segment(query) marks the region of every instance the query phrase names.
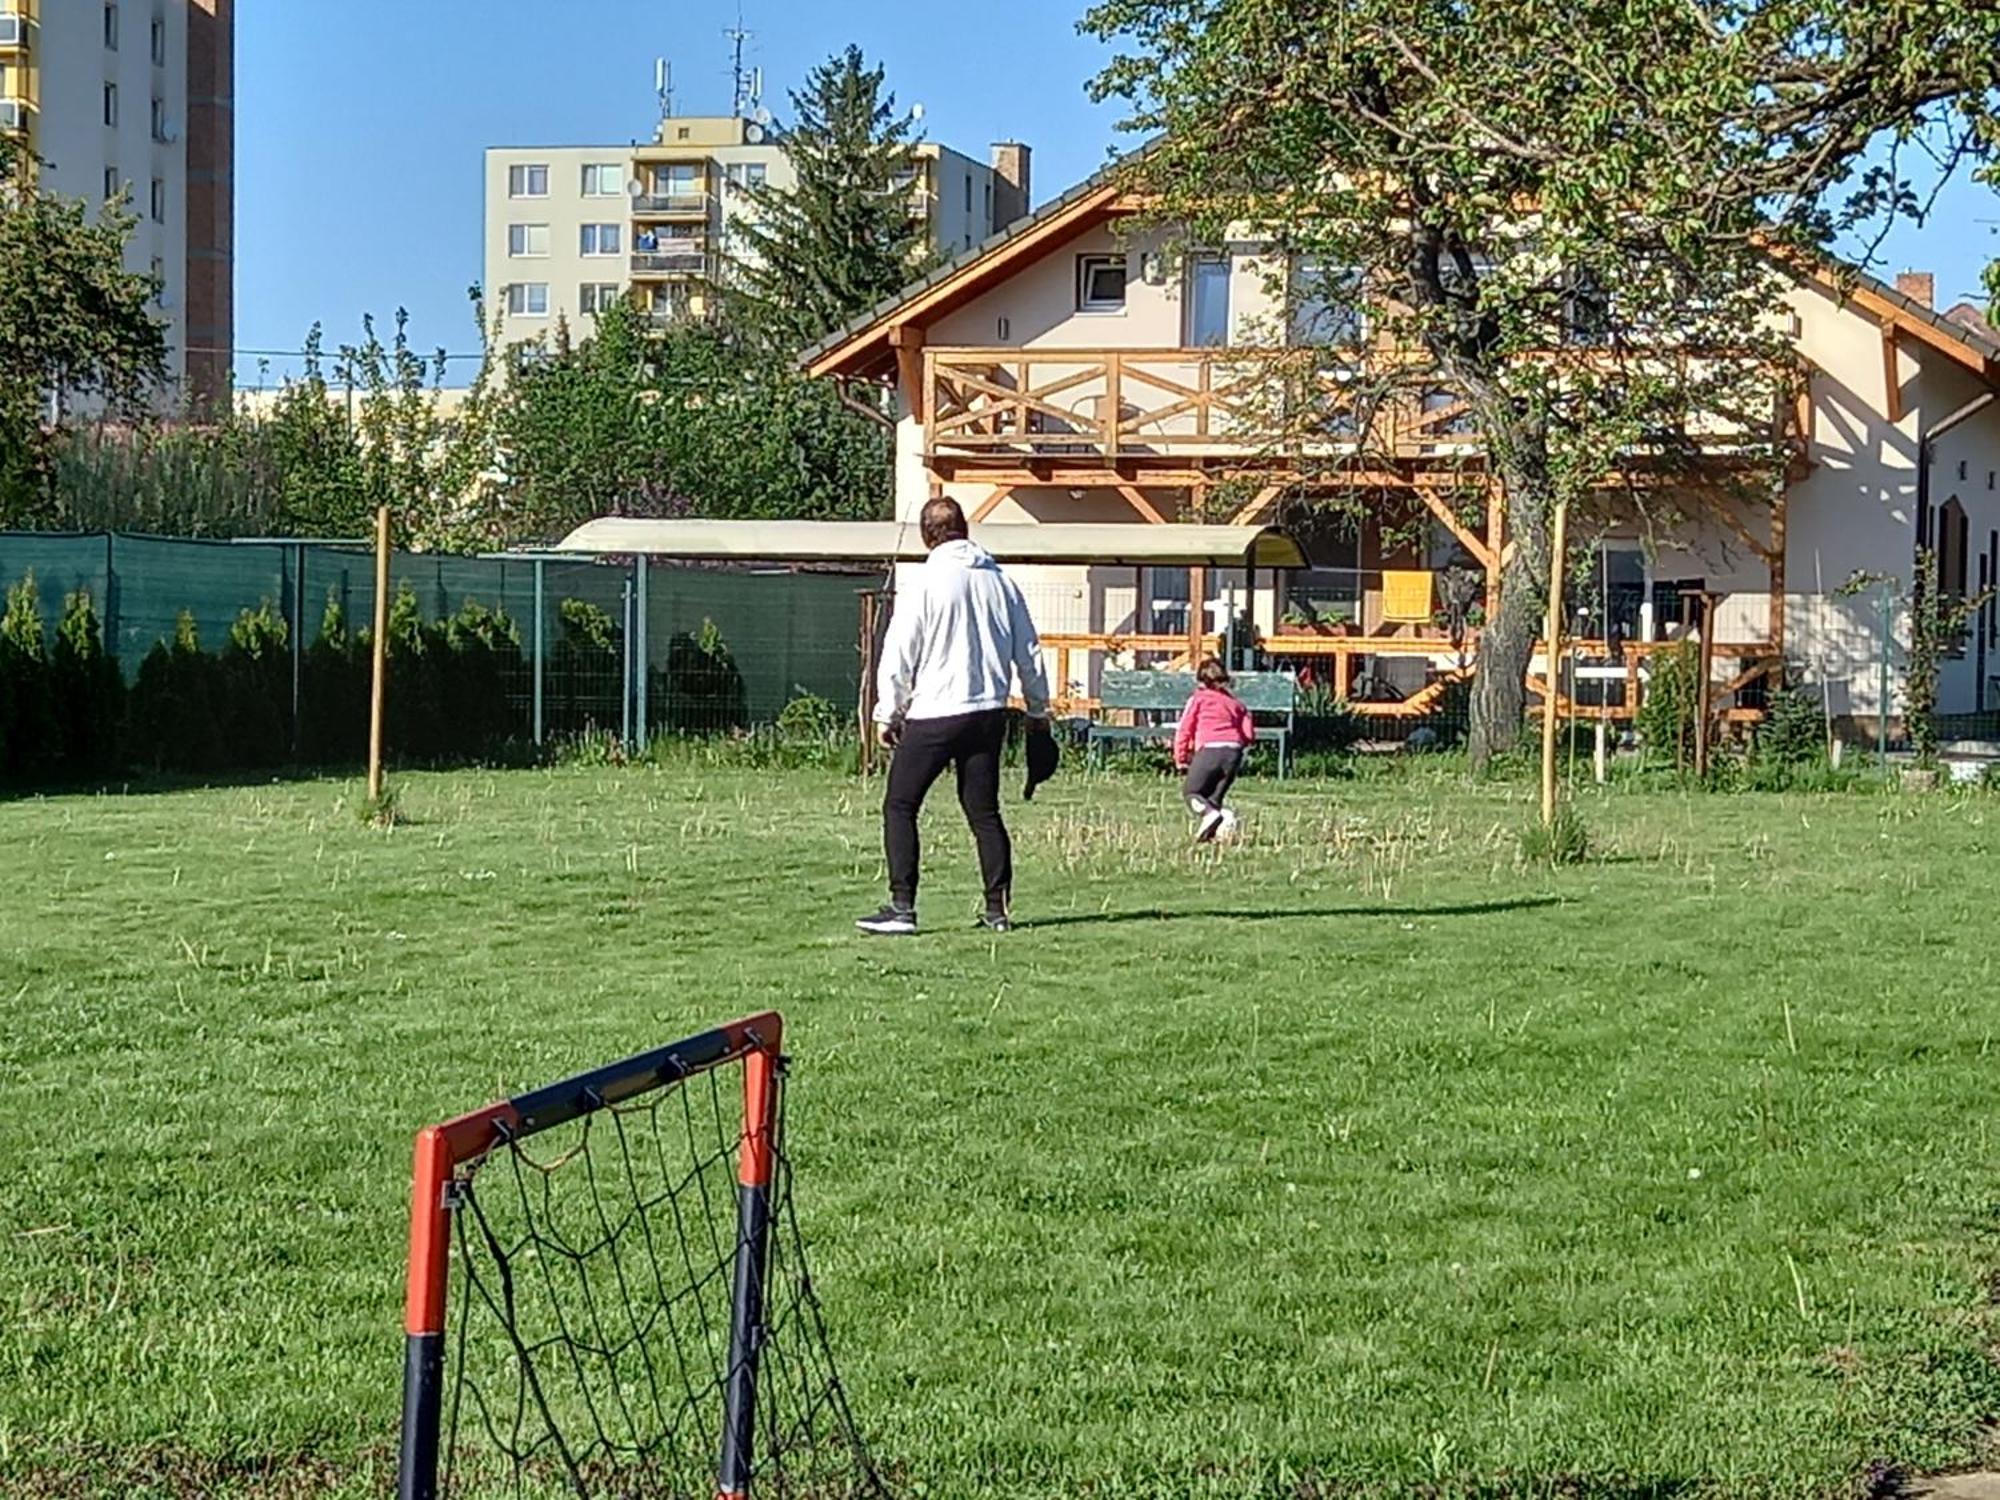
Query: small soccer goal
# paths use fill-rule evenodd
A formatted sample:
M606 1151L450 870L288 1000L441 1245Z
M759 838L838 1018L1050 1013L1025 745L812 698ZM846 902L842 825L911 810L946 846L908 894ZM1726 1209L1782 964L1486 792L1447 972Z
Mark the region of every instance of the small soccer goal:
M784 1146L782 1017L767 1012L429 1127L416 1140L405 1318L406 1356L399 1489L401 1500L496 1496L525 1500L624 1497L831 1500L887 1496L853 1424L802 1254Z

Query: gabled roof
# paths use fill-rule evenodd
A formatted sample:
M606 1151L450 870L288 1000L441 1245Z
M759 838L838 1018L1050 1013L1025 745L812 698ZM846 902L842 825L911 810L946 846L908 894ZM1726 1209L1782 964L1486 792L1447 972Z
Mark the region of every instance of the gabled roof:
M806 348L799 358L810 376L867 373L890 358L889 328L922 313L943 314L984 291L1002 277L998 273L1032 251L1043 250L1095 227L1120 211L1123 192L1119 173L1155 148L1150 143L1115 160L1040 209L1016 221Z
M1157 139L1111 163L1041 209L1011 225L824 337L799 356L808 375L871 375L883 372L894 356L895 331L907 324L923 326L993 287L1019 263L1129 210L1121 177L1124 170L1157 148ZM1888 326L1939 352L2000 388L2000 331L1941 314L1881 280L1827 256L1779 252L1778 263L1821 284L1844 301L1853 301Z

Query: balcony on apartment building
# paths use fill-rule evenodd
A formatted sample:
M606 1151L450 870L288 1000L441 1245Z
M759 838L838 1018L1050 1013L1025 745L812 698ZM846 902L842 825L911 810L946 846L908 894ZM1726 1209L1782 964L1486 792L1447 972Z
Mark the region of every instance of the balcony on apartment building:
M940 472L1018 468L1025 462L1089 466L1182 467L1211 460L1328 459L1362 451L1399 460L1450 464L1481 456L1485 448L1466 403L1447 391L1372 377L1381 367L1373 353L1343 368L1331 351L1314 348L939 348L924 350L922 382L926 456ZM1774 398L1767 426L1761 406L1753 417L1698 417L1682 435L1719 454L1772 439L1796 438L1798 416L1793 401ZM1596 356L1580 352L1562 357L1587 360Z
M706 220L710 215L713 203L713 197L704 190L691 189L636 194L631 197L632 217L637 220L664 221Z
M0 56L15 54L26 50L28 46L30 21L27 16L16 13L0 14Z
M635 278L700 276L707 272L709 261L709 239L705 236L659 238L652 246L640 247L637 241L631 259L631 273Z

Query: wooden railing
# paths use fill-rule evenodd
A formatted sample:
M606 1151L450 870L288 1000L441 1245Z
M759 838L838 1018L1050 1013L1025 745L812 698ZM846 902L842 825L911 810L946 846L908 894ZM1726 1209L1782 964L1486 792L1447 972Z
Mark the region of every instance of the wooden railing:
M1476 452L1483 446L1467 403L1442 391L1406 390L1364 403L1362 392L1379 384L1333 364L1327 350L1306 348L1172 348L1166 349L932 348L924 356L925 449L934 458L1009 461L1087 457L1114 463L1129 459L1251 456L1282 449L1303 454L1329 454L1363 446L1401 458L1448 457ZM1742 443L1746 424L1716 418L1700 436L1719 445ZM1776 403L1759 441L1789 432L1798 419L1791 402Z

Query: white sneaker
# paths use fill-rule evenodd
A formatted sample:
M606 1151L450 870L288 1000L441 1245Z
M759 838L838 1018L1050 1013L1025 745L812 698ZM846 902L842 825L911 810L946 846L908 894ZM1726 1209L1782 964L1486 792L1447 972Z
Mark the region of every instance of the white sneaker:
M1221 810L1208 809L1202 814L1196 833L1196 842L1210 842L1229 816Z

